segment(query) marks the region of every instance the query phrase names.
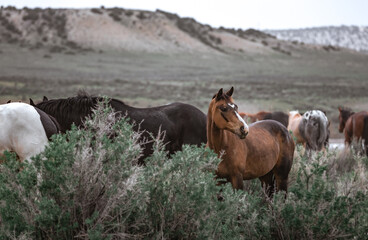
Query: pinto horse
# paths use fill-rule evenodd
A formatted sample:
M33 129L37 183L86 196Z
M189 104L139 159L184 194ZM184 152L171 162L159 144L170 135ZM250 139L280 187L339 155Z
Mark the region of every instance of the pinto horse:
M348 147L351 144L354 139L358 140L364 140L365 149L367 150L368 146L368 137L367 133L368 125L367 127L368 122L367 117L368 119L368 113L367 111L363 111L356 113L353 112L349 109L340 107L338 108L339 112L339 131L340 133L344 132L345 139L345 143ZM368 156L368 152L366 151L367 156Z
M156 139L160 132L165 132L163 142L167 151L171 154L182 149L182 144L192 144L198 146L206 142L206 118L205 114L195 107L184 103L176 103L150 108L135 108L127 105L122 101L115 99L109 99L108 103L117 113L118 118L126 114L129 119L130 123L135 123L132 128L136 131L140 130L143 131L141 139L151 139L151 132ZM84 119L92 114L92 110L96 107L99 101L103 101L103 97L92 97L85 94L81 94L77 96L64 99L54 99L48 100L45 96L42 102L38 103L36 106L45 112L55 117L61 126L61 132L65 132L70 129L73 123L77 126L82 126ZM139 164L144 164L143 159L152 154L153 141L143 144L143 155L139 160Z
M217 178L224 178L231 182L233 189L243 189L243 180L248 180L256 178L260 179L270 197L274 191L274 183L275 179L277 190L287 191L288 177L292 165L295 145L290 135L285 127L281 124L273 120L266 120L253 123L249 127L237 112L237 107L232 98L233 86L228 92L224 93L222 88L214 96L209 106L207 118L207 146L215 151L222 160L220 163L216 172Z
M48 138L52 135L58 132L58 124L45 113L28 104L16 102L14 103L9 103L0 105L0 156L6 150L15 152L21 162L34 156L43 151L48 142Z
M249 118L252 123L262 120L274 120L279 122L285 126L286 127L288 127L289 115L283 112L277 111L273 112L269 112L261 111L255 114L240 112L239 115L241 115L244 119L245 117Z
M328 145L329 135L329 122L326 116L322 111L318 110L312 110L306 112L302 115L297 111L291 111L289 114L289 121L288 130L292 131L293 134L297 143L303 144L307 151L319 151Z

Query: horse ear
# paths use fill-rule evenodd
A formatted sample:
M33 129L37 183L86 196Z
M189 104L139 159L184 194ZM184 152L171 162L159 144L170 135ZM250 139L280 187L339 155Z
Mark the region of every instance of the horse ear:
M230 90L226 92L226 95L230 97L232 96L234 90L233 85Z
M223 95L223 88L221 88L216 95L216 101L219 101Z
M340 113L342 111L342 107L339 106L338 109Z
M9 100L8 99L7 104L12 102L10 101L12 100Z
M31 106L35 106L35 105L32 99L30 97L30 104Z
M48 101L48 98L45 96L43 96L43 101Z

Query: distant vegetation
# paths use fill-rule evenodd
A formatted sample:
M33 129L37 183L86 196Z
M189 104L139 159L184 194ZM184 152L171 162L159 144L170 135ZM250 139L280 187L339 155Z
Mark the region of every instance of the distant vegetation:
M297 41L306 43L311 44L317 44L326 46L325 51L338 50L338 47L348 48L367 53L368 51L368 26L340 26L336 27L330 26L332 27L320 27L299 29L271 30L267 30L266 32L273 35L277 36L277 38L290 41Z
M86 122L86 129L82 130L74 129L67 134L55 136L46 151L33 159L32 163L19 164L12 154L7 154L7 159L0 167L0 239L68 239L77 238L100 239L104 238L115 239L281 239L363 239L367 238L368 220L368 159L354 154L340 157L335 151L316 154L310 159L304 158L300 147L296 152L290 177L289 192L286 200L283 193L276 194L271 201L266 198L261 187L259 180L247 181L245 191L233 191L230 184L216 186L213 173L220 160L207 148L185 146L183 150L170 157L163 151L160 141L156 141L154 154L146 160L146 166L137 166L137 160L141 151L138 141L139 133L134 133L131 126L124 119L116 122L111 111L100 107L93 118Z

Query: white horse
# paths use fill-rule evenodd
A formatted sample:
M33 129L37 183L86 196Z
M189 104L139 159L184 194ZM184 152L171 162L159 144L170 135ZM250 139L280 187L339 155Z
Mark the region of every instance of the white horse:
M4 104L0 105L0 158L2 157L5 150L14 151L18 156L21 162L25 160L25 159L30 160L31 157L36 155L43 151L48 143L48 138L47 136L39 114L34 107L28 104L15 102L13 103Z

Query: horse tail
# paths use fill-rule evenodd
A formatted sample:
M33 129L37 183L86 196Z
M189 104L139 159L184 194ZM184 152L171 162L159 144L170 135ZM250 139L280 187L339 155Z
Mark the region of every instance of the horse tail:
M48 140L51 140L51 136L60 132L60 126L56 119L50 115L48 114L36 107L33 108L36 110L40 117L41 122Z
M49 118L51 119L55 126L57 134L58 133L62 132L61 131L61 127L57 120L52 116L48 114Z
M368 116L365 116L364 119L364 124L363 129L362 138L364 142L365 150L367 157L368 155Z
M319 118L319 136L317 145L318 149L319 150L320 150L325 146L327 145L326 140L327 142L329 137L328 124L328 120L327 122L323 120L320 116Z

